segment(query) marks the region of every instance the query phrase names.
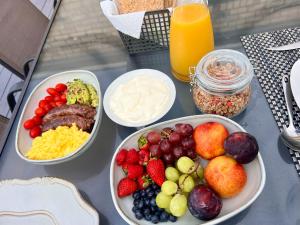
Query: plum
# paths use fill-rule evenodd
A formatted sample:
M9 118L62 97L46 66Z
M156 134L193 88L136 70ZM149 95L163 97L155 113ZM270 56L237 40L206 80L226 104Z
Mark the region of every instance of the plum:
M224 148L227 154L228 154L234 158L235 158L237 162L242 164L246 164L254 160L258 153L259 147L255 138L251 135L245 132L237 132L230 134L227 138L224 143Z
M188 208L192 215L197 218L201 220L210 220L218 216L222 208L222 201L220 197L212 190L206 186L202 185L197 185L191 192L189 195L188 200Z

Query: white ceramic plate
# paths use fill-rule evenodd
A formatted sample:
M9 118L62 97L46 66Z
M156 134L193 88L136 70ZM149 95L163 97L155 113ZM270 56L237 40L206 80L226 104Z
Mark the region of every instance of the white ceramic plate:
M0 221L10 221L10 223L3 223L14 225L14 224L23 225L28 224L28 220L32 221L31 225L36 225L40 219L40 224L63 225L85 224L92 225L99 225L99 217L97 211L87 204L82 198L80 194L74 185L64 180L56 178L45 177L43 178L35 178L28 180L20 180L16 179L10 180L5 180L0 182Z
M117 197L117 186L120 179L124 177L122 169L116 165L115 158L118 151L123 148L137 147L138 138L143 134L148 132L151 130L160 130L165 127L173 127L177 123L189 123L194 127L199 124L212 121L221 123L227 128L230 133L240 131L246 131L240 125L231 120L221 116L213 115L196 115L194 116L184 117L156 124L138 131L126 138L119 146L116 150L111 162L110 173L110 180L111 192L114 204L121 217L129 224L150 225L151 223L144 220L137 220L131 210L133 205L133 197L128 197L121 199ZM181 218L175 223L162 223L165 224L192 225L201 224L210 225L217 224L230 218L244 210L253 203L262 191L265 184L266 175L263 161L259 153L257 158L249 164L243 165L247 173L247 182L241 193L234 197L229 199L223 200L223 207L218 217L209 221L201 221L192 216L188 210L187 214Z
M165 74L157 70L149 69L137 69L139 70L134 70L123 74L113 81L107 89L104 95L103 103L104 107L104 109L109 118L115 122L115 123L128 127L142 127L155 122L156 121L162 118L171 108L174 103L176 96L176 91L175 86L172 80ZM161 114L151 119L151 120L140 123L133 123L125 121L120 118L110 109L110 105L109 104L111 96L113 92L119 85L132 79L137 76L143 75L144 74L151 75L152 77L160 79L162 81L169 87L170 91L170 97L166 107L164 111L161 112Z
M297 60L293 66L291 71L290 82L292 92L295 100L299 108L300 106L300 73L300 59L298 60Z
M102 102L100 85L96 76L92 72L83 70L76 70L72 71L68 71L59 73L51 76L47 78L38 84L34 89L30 95L25 105L23 110L19 121L16 135L15 146L18 155L23 159L28 162L36 164L46 165L55 164L63 162L68 161L78 156L88 149L94 140L99 129L101 121L102 115ZM34 160L28 159L25 155L30 148L32 144L32 139L29 135L28 130L24 129L23 124L26 120L32 118L34 115L34 111L38 106L39 101L49 94L45 90L50 87L54 87L58 83L66 83L75 79L80 79L87 83L92 84L95 88L99 97L99 105L97 108L97 113L95 117L95 123L92 131L88 140L78 149L72 153L64 157L56 159L48 160Z

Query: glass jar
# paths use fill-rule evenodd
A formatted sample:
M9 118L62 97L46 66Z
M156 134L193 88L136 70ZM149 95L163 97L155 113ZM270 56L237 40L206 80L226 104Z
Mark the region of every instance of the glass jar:
M254 74L252 65L247 57L238 51L223 49L225 50L216 50L211 52L201 59L193 73L191 82L193 99L198 109L204 113L221 115L227 117L232 117L237 115L243 111L248 105L251 95L251 88L250 84Z

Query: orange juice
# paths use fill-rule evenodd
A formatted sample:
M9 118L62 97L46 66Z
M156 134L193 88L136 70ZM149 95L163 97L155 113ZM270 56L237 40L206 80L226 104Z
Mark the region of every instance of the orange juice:
M190 80L189 75L189 66L196 66L202 57L214 49L214 41L213 32L209 10L206 4L198 3L185 4L187 5L178 6L175 8L171 17L170 34L170 55L171 67L173 75L178 79L186 82Z

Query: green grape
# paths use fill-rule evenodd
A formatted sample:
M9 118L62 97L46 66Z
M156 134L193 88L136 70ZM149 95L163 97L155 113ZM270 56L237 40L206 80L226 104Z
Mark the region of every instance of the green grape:
M184 216L187 210L187 199L185 195L180 194L176 194L172 199L170 203L170 212L171 212L173 216L179 217Z
M194 179L190 176L188 174L184 174L179 177L179 183L178 181L179 186L181 189L183 191L188 193L192 191L195 185Z
M194 168L195 164L193 160L185 156L181 157L180 157L177 162L177 166L180 172L184 173L188 173Z
M167 180L167 181L164 182L161 187L161 190L164 194L168 195L172 195L176 193L178 189L178 185L175 182Z
M200 165L199 165L196 170L196 171L191 174L194 179L198 179L202 180L204 176L204 170L202 166Z
M167 195L162 192L160 192L156 197L156 203L159 208L169 208L170 202L172 198L171 196Z
M163 209L166 211L166 212L170 214L171 213L170 208L169 206L168 208Z
M176 182L179 178L179 173L177 169L173 167L168 167L168 169L167 167L165 171L165 175L167 179L168 180L172 180L170 181Z

